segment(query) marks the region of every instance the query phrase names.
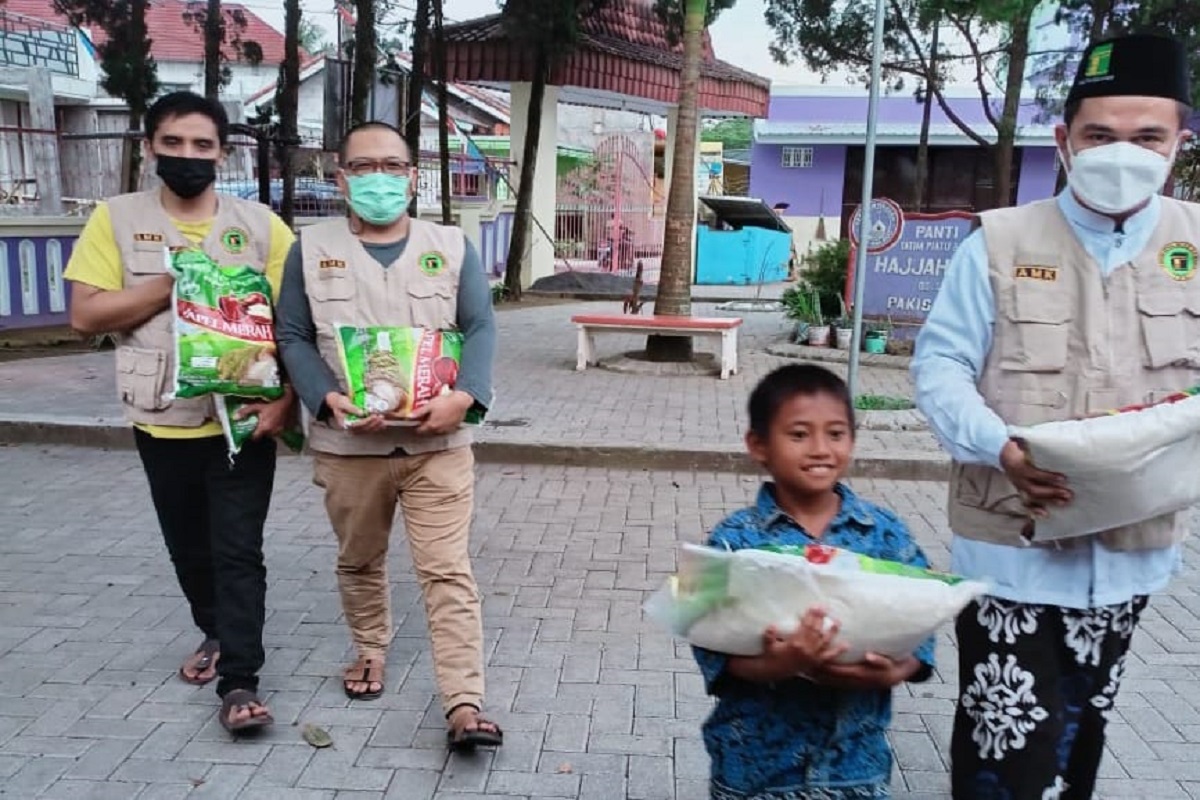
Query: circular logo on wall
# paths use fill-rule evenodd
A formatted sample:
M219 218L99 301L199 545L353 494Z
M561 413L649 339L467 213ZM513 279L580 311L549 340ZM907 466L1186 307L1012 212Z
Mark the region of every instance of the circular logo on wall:
M876 198L870 202L869 225L866 241L868 252L873 254L885 251L894 245L902 235L904 224L903 212L900 206L892 200L884 198ZM859 233L862 221L862 205L856 208L851 218L849 231L851 240L856 247L859 243Z

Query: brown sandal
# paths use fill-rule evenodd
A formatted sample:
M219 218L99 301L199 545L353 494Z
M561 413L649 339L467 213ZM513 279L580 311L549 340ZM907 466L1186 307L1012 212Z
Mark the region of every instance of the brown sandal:
M205 639L197 649L181 666L179 670L179 677L186 683L197 686L205 686L217 677L216 666L220 656L220 646L217 639ZM192 676L187 675L188 671L193 672ZM207 677L203 677L204 673L209 673Z
M367 659L359 658L353 665L345 669L343 675L343 683L346 696L353 700L372 700L380 698L384 691L384 665L381 660L368 658ZM378 683L380 688L376 690L353 691L350 687L350 683Z

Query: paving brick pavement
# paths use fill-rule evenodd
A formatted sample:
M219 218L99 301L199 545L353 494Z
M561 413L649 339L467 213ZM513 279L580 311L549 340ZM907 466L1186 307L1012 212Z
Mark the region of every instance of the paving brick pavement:
M490 465L481 467L472 549L484 599L490 709L508 732L499 753L446 757L419 595L404 547L393 549L391 564L397 635L390 652L387 694L372 704L347 702L337 677L349 653L332 571L336 549L305 459L283 459L267 533L269 589L263 686L279 723L262 738L233 742L217 724L212 689L188 687L174 676L178 663L198 641L160 542L139 464L130 451L28 446L0 447L0 795L24 798L396 798L402 800L563 797L584 800L700 800L708 764L697 730L710 705L687 649L641 619L639 604L673 568L677 541L695 541L726 512L747 502L757 486L752 478L728 474ZM1139 633L1113 723L1100 794L1103 798L1200 798L1200 598L1195 567L1189 566L1168 593L1154 599ZM947 751L955 674L953 642L941 636L938 676L928 684L898 691L891 740L897 757L896 798L945 798ZM948 564L942 484L859 480L858 490L899 510L937 565ZM337 741L334 749L315 751L300 740L300 723L324 725Z
M569 317L581 311L620 311L619 302L544 304L500 311L500 350L496 371L496 403L480 439L489 443L682 448L739 451L746 424L745 403L751 387L768 371L790 360L767 352L767 347L784 341L789 325L781 313L743 312L741 373L724 382L709 376L635 375L596 369L575 373L575 333ZM112 351L0 364L0 420L51 420L122 424L114 386ZM895 431L873 429L892 426L898 415L904 427L921 424L915 412L869 412L860 446L863 453L925 453L936 457L937 445L925 430ZM862 392L910 397L912 386L906 370L866 366L862 372ZM601 355L615 355L644 346L644 337L613 335L597 339ZM714 304L696 303L696 315L724 314ZM845 365L828 364L844 374Z

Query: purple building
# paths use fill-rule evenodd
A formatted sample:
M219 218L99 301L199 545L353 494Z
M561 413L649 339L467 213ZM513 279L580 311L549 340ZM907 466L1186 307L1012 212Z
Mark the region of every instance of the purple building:
M755 122L749 194L770 204L789 203L785 218L792 227L798 252L804 253L815 239L821 219L828 238L845 236L849 218L861 198L868 97L864 87L772 87L768 118ZM992 206L994 170L990 152L975 143L933 103L929 131L929 173L920 210L931 213L953 210L983 210ZM874 195L895 200L905 209L915 211L916 162L924 106L910 92L881 97L879 107ZM1039 107L1031 101L1021 107L1014 160L1012 202L1021 203L1053 195L1058 173L1052 123L1039 120ZM986 140L995 141L995 128L986 118L978 92L973 89L946 89L945 96L953 112Z

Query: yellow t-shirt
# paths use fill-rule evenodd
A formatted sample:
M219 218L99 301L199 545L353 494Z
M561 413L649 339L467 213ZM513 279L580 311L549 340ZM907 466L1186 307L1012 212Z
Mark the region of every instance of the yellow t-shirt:
M107 203L99 203L91 215L76 243L64 274L66 280L83 283L104 291L117 291L124 288L124 271L119 250L114 236L109 209ZM273 297L278 297L286 258L296 236L279 217L272 213L269 254L264 274L272 289ZM211 421L201 426L193 428L141 425L136 427L158 438L187 439L223 435L219 422ZM213 221L189 222L172 219L172 223L188 241L198 245L210 233Z

